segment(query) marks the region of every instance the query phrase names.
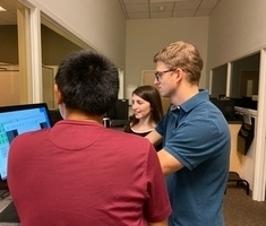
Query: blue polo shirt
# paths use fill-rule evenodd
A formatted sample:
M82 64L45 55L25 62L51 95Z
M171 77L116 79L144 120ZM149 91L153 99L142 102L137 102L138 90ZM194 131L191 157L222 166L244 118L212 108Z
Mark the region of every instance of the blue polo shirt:
M176 107L172 107L160 122L155 130L163 136L163 148L184 165L182 169L166 177L169 195L173 211L169 221L170 226L224 226L223 211L223 198L228 175L229 166L230 144L230 134L227 123L219 109L209 101L208 91L201 91L181 105Z

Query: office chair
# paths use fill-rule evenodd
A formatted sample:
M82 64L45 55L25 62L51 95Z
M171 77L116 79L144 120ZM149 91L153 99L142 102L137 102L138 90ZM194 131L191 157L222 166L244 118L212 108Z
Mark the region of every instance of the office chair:
M242 188L244 188L246 192L247 195L249 195L250 191L250 186L248 181L244 179L241 178L237 172L231 171L229 173L228 182L227 180L227 185L231 185L232 183L236 183L236 186Z

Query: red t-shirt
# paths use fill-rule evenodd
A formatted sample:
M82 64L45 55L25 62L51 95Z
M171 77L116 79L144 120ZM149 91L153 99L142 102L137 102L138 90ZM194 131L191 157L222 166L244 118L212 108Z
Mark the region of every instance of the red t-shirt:
M60 226L99 226L103 225L112 226L126 225L131 226L143 226L150 222L155 222L167 219L171 211L163 177L155 150L147 139L106 128L97 123L65 120L56 124L53 128L25 134L19 136L13 141L9 155L8 172L8 180L9 188L23 226L49 226L53 225Z

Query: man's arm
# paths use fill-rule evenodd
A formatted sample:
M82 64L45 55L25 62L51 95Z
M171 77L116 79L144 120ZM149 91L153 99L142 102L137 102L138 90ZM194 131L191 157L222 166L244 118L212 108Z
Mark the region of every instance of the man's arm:
M147 139L153 144L155 144L159 142L162 138L161 134L160 134L155 130L154 130L147 135L146 136Z
M182 168L183 168L183 164L178 160L175 158L165 150L163 149L162 149L158 152L158 156L163 174L166 175L170 174L179 170ZM160 134L155 130L151 131L146 137L152 144L156 144L158 142L162 139L162 135Z
M169 153L164 149L163 149L158 152L158 156L161 166L162 171L164 175L167 175L175 172L183 168L183 164Z
M168 224L167 220L164 220L164 221L152 223L148 223L148 226L168 226Z

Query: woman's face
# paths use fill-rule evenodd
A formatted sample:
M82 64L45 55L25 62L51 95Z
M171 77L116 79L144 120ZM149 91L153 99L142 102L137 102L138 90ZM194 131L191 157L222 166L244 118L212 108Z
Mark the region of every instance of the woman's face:
M135 94L133 94L132 97L132 109L134 114L137 120L138 119L142 119L150 116L151 112L151 107L149 102L140 97Z

